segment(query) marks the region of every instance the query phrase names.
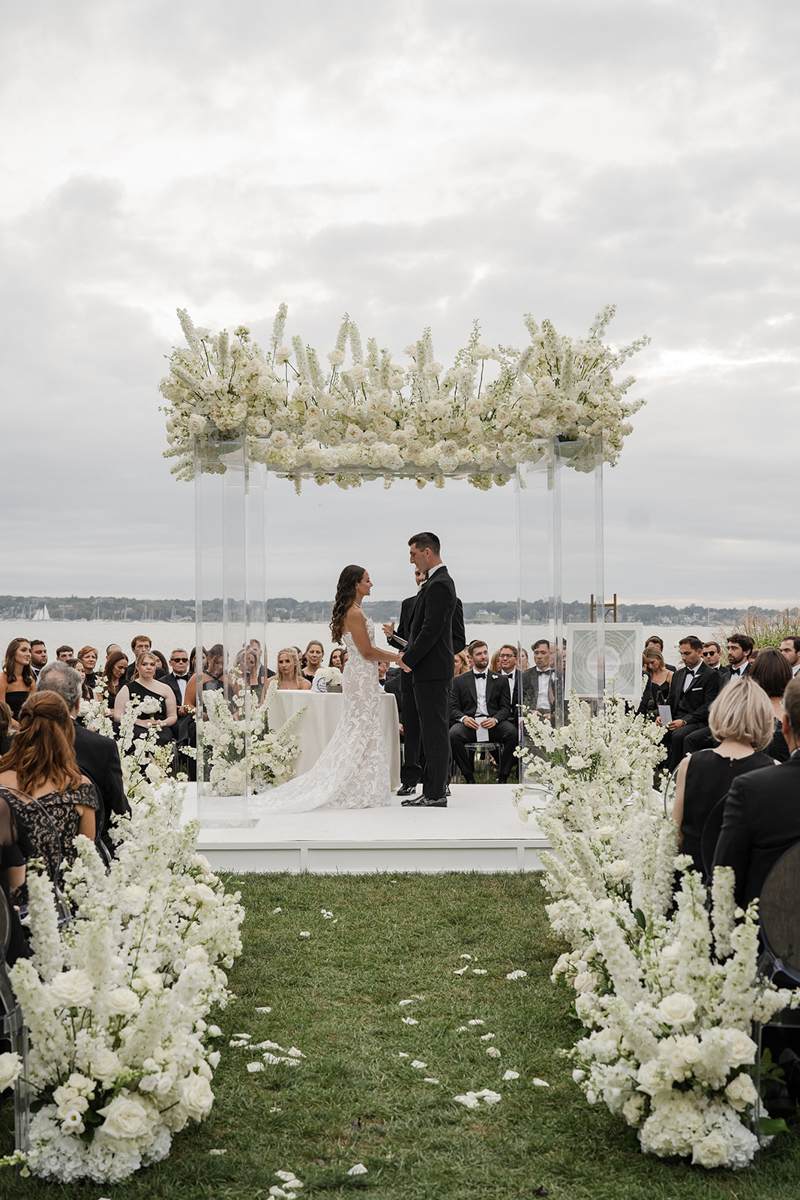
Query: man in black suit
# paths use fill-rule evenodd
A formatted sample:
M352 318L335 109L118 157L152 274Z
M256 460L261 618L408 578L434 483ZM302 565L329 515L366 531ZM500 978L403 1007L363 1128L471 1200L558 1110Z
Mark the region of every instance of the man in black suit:
M440 543L435 534L424 532L409 538L410 560L414 566L425 572L426 578L416 596L407 648L400 654L400 661L412 670L413 695L419 719L421 748L424 759L422 766L422 796L402 803L425 807L447 807L446 791L450 759L449 720L449 690L454 672L454 653L465 645L463 620L458 618L458 601L454 583L440 557Z
M420 736L419 719L414 698L412 676L409 672L400 670L398 704L403 734L403 762L401 768L401 786L397 793L401 797L413 796L422 776L422 768L420 762ZM382 625L389 645L403 652L407 647L410 636L414 610L419 594L419 589L425 581L425 572L415 565L414 572L418 592L402 601L399 621L396 630L393 622Z
M551 725L555 725L557 676L553 661L553 645L546 639L542 638L537 640L532 646L535 665L523 673L522 684L524 703L549 721Z
M487 740L501 743L502 748L498 783L506 783L514 765L514 752L518 743L517 729L511 720L512 702L507 679L503 674L488 671L489 653L486 643L473 643L473 668L452 679L450 698L450 742L454 761L467 783L474 783L474 763L465 747L479 741L478 728L484 728L489 735Z
M668 724L663 743L669 754L668 766L671 772L677 767L685 754L685 740L690 734L708 725L708 714L711 703L719 692L722 684L720 673L707 666L702 659L702 641L694 635L689 635L679 641L679 651L684 664L673 676L668 699L673 720ZM661 725L660 716L655 723Z
M131 812L124 790L119 752L115 740L87 729L75 721L82 695L82 681L78 671L56 660L41 670L37 691L54 691L63 698L72 715L75 734L75 754L79 769L95 784L103 805L103 826L99 831L112 856L115 849L108 833L110 815L125 816Z
M779 858L800 839L800 686L800 679L792 679L784 692L782 729L792 757L778 765L750 772L735 779L725 799L724 818L715 853L714 866L730 866L735 870L735 902L743 908L760 894L769 871Z
M728 665L720 667L719 673L723 683L729 682L732 678L743 677L749 673L750 667L750 660L754 646L754 640L750 636L741 634L732 634L727 641Z

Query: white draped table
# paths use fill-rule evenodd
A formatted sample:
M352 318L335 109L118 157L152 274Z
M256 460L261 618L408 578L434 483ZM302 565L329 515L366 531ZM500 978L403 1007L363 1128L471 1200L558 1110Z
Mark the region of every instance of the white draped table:
M343 698L341 693L324 693L312 691L281 690L277 692L270 706L270 727L277 730L300 709L306 706L306 711L295 727L300 734L300 752L295 768L296 775L302 775L312 767L333 735L339 720ZM391 786L394 791L400 786L400 753L398 709L394 695L382 693L380 697L380 718L389 761Z

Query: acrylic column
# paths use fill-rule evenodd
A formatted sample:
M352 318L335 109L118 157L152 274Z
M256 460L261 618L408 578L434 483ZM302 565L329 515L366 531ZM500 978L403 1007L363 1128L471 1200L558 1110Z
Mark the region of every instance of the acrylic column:
M195 456L196 598L197 663L201 663L205 653L207 668L203 676L203 692L221 692L234 732L225 751L226 771L213 773L211 726L197 714L197 760L198 814L201 822L248 823L247 801L251 790L250 753L251 714L262 695L265 599L264 588L264 507L263 468L248 461L246 440L238 439L214 444L209 462L209 446Z
M539 458L517 467L517 492L519 643L527 651L531 673L525 681L524 703L539 710L543 718L560 727L568 720L569 685L575 686L569 655L576 627L590 623L590 595L602 597L604 582L602 444L600 438L583 441L543 440ZM601 705L605 684L604 630L602 605L595 626L589 633L593 650L587 655L586 636L579 646L583 662L589 662L590 679L583 668L578 693L595 707Z

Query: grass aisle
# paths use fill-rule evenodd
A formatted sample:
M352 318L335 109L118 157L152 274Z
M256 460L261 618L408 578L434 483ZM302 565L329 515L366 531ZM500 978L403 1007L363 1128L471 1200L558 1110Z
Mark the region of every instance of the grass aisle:
M761 1172L710 1173L678 1163L646 1159L630 1144L624 1127L604 1109L587 1107L557 1049L573 1041L577 1024L569 1014L567 989L549 984L551 965L562 948L549 931L538 876L453 874L441 876L247 876L240 885L247 912L243 955L230 975L236 999L221 1016L223 1058L214 1083L217 1102L206 1126L189 1128L177 1138L171 1157L121 1185L58 1186L1 1175L1 1197L144 1197L267 1200L278 1170L293 1170L305 1184L300 1195L362 1196L393 1200L462 1197L561 1197L611 1200L701 1197L796 1199L800 1174L800 1150L794 1130L765 1155ZM262 1050L227 1047L237 1032L303 1051L299 1066L271 1065L251 1075L245 1065L261 1058ZM453 1102L454 1095L485 1088L501 1093L500 1103L471 1110ZM2 1112L4 1146L11 1136L10 1104ZM363 1162L369 1174L349 1178L348 1167ZM528 978L508 982L506 974L525 969ZM520 1072L518 1081L502 1081L507 1068ZM549 1089L534 1085L534 1076L548 1081Z

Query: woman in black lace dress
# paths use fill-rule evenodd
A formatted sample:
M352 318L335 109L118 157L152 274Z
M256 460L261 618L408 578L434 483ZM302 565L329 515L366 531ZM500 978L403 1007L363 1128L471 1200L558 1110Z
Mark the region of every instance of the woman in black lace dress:
M94 785L78 769L74 749L74 726L65 702L58 694L46 691L30 697L19 713L19 729L8 752L0 761L0 797L6 801L15 816L20 847L26 857L42 857L50 879L57 879L61 862L72 863L75 858L74 838L80 833L93 841L95 837L95 813L100 804ZM24 901L24 866L9 866L9 879L14 904Z

